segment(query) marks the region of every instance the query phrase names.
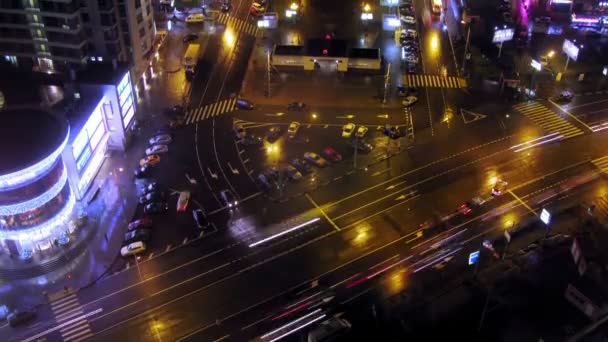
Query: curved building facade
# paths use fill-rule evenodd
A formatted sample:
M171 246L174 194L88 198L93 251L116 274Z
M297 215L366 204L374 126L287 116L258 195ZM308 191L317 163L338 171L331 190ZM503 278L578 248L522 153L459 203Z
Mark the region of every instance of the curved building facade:
M37 250L42 250L51 247L54 241L67 234L68 226L76 201L69 184L67 170L61 157L69 138L69 126L67 121L39 109L19 109L0 113L3 124L0 128L0 145L6 153L0 162L0 249L7 254L26 256Z

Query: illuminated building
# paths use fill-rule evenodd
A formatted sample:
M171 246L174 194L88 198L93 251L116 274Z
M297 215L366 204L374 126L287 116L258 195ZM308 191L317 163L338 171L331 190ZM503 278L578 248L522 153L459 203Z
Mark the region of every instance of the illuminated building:
M65 231L75 204L75 198L67 181L68 177L61 155L67 143L70 132L68 122L60 117L38 109L20 109L1 112L3 123L0 127L0 145L3 151L3 156L0 160L0 249L13 255L28 254L32 251L49 248L55 238Z

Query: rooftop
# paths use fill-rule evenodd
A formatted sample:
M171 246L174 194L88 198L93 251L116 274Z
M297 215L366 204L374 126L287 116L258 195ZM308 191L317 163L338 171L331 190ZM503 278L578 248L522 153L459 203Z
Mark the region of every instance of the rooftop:
M85 124L96 107L103 98L104 94L104 89L98 85L80 85L77 90L80 97L77 99L72 96L69 96L53 107L53 111L65 115L69 122L71 129L69 143L73 143L72 142Z
M0 174L8 174L25 168L34 164L43 159L57 149L64 140L68 130L68 125L67 121L39 108L31 108L11 109L0 112L0 119L3 123L0 126L0 150L4 151L1 159L0 157Z
M378 59L380 56L380 50L376 48L377 49L361 48L352 48L349 52L348 56L351 58L375 59Z
M331 57L347 57L347 41L338 39L309 39L306 45L306 56Z
M117 85L121 81L125 74L129 72L128 65L119 63L116 64L116 68L112 63L98 63L96 64L89 64L86 69L77 73L77 80L79 83L102 84L106 84Z

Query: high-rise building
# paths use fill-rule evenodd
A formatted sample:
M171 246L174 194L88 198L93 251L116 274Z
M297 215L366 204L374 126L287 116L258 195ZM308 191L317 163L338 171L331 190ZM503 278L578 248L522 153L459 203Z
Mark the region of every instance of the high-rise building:
M63 72L74 69L81 69L89 63L116 61L127 62L132 66L131 75L134 80L139 80L145 69L149 55L152 49L156 30L153 19L151 0L0 0L0 57L6 62L22 68L50 72Z

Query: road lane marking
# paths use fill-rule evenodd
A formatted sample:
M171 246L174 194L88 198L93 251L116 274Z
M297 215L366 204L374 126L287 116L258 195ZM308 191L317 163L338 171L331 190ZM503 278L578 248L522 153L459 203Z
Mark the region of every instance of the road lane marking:
M421 230L417 231L415 236L413 238L406 241L404 242L407 244L408 244L422 237L423 236L423 232L424 231Z
M318 209L324 218L334 227L336 231L340 231L341 230L335 223L325 212L311 197L308 193L305 193L305 196L316 209Z
M390 171L391 171L391 168L386 168L386 169L374 172L372 175L373 177L381 175Z
M46 330L30 337L21 342L31 342L36 340L51 333L61 329L76 322L84 320L91 316L104 311L100 308L66 322L60 324L52 328Z
M527 209L532 213L538 216L538 214L528 205L519 197L512 191L510 190L508 190L509 195L510 194L519 202Z
M417 195L414 196L409 198L405 201L403 201L388 207L382 210L377 212L357 221L350 224L342 228L344 230L358 225L363 222L381 214L398 206L409 202L421 196ZM406 236L403 237L407 237L407 234Z
M407 190L408 189L401 189L401 190L394 192L367 203L335 217L333 217L333 220L338 220L355 212L382 201L390 197L393 197L395 194L403 192ZM404 199L406 194L403 194L404 198L402 199ZM413 195L414 194L408 193L409 194Z

